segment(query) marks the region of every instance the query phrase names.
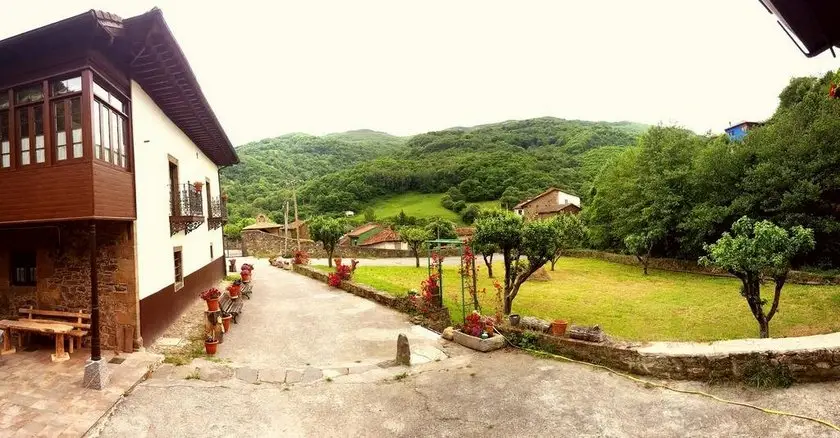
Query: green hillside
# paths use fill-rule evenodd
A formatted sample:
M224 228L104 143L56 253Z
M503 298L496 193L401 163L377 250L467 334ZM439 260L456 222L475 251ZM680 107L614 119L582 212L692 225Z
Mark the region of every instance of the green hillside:
M367 206L374 206L378 217L394 216L402 210L411 216L457 219L458 215L440 206L440 195L452 187L459 187L467 203L498 204L499 198L508 205L542 191L549 186L556 186L586 196L595 177L604 165L628 146L633 145L647 126L628 122L611 123L540 118L431 132L405 138L370 130L358 130L321 136L291 134L250 143L237 148L242 164L222 170L222 184L229 196L230 222L237 225L261 212L281 221L285 199L289 199L288 181L298 180L300 216L307 217L320 214L337 215L348 210L360 212Z

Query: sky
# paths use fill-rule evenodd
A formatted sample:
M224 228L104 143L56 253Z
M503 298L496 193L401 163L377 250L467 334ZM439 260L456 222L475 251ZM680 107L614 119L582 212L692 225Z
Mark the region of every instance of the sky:
M291 132L304 132L316 135L358 129L373 129L397 135L409 135L447 128L545 116L586 120L627 121L683 126L698 132L722 132L731 122L764 120L774 112L779 93L793 76L820 75L840 67L840 61L827 53L811 59L804 57L757 0L590 0L586 1L550 0L432 0L414 1L376 0L222 1L155 0L28 0L25 7L5 10L1 39L95 8L127 17L159 7L192 66L204 92L234 145Z

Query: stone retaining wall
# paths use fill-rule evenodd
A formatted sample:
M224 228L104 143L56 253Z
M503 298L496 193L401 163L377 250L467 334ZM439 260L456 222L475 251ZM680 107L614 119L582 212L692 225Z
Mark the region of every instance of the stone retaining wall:
M731 276L728 272L715 268L702 266L694 261L688 260L661 258L650 258L649 263L649 268L661 270L727 277ZM591 250L570 250L563 254L572 257L591 258L603 260L615 263L637 266L642 267L635 256ZM788 283L812 285L835 284L840 284L840 276L823 275L801 271L790 271L788 278Z
M244 256L274 257L283 255L285 247L293 253L296 248L297 242L293 239L289 239L288 244L284 245L285 240L284 236L279 236L255 230L242 231L241 245ZM415 256L412 251L382 248L375 248L360 246L338 246L335 251L334 257L351 258L411 258ZM327 255L321 244L304 238L300 243L301 249L309 254L310 258L326 258ZM447 256L456 255L458 250L442 252ZM421 252L421 258L425 258L425 252Z
M795 380L801 382L840 380L840 345L834 348L801 349L782 351L768 351L740 353L700 354L686 354L683 349L669 353L665 352L651 353L643 352L650 343L611 341L600 343L587 342L514 327L503 323L497 328L509 339L521 338L527 333L532 336L538 349L591 363L604 365L617 370L630 372L636 374L671 379L709 381L730 380L742 380L744 367L757 361L775 366L782 365L788 369ZM410 312L413 307L406 297L399 298L365 285L349 282L342 282L341 289L403 312ZM293 269L298 273L323 282L327 282L328 274L306 265L295 265Z
M791 351L771 351L712 354L714 355L692 354L645 353L638 350L644 348L645 344L608 341L603 343L594 343L523 330L505 325L499 328L506 336L514 337L529 333L536 338L536 345L540 350L641 375L672 379L709 381L722 380L742 380L745 366L756 361L787 367L794 379L799 382L827 381L840 379L840 345L836 348L804 349Z

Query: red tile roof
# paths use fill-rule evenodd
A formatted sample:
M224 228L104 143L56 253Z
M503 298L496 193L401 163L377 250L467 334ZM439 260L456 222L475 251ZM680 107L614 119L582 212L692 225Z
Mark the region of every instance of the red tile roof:
M379 243L390 242L397 242L401 241L399 234L393 230L389 228L385 228L375 235L368 239L364 242L359 245L362 246L367 246Z

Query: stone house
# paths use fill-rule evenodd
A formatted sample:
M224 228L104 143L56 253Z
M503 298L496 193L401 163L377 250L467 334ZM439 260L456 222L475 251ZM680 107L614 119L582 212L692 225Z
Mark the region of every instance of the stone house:
M521 202L513 207L515 213L527 219L542 219L551 217L560 214L578 214L581 210L581 205L579 197L552 187L537 196Z
M0 41L0 143L0 318L17 318L19 307L30 306L47 310L86 310L99 317L100 347L130 351L153 341L204 289L216 285L225 273L222 228L227 219L225 198L220 193L218 168L238 164L238 156L205 98L188 63L158 8L126 20L107 12L91 11Z
M282 237L286 237L287 234L290 239L310 239L308 226L304 220L296 220L285 226L282 224L278 224L272 221L264 214L261 214L256 217L255 223L243 228L242 231L248 231L253 230L260 231Z

